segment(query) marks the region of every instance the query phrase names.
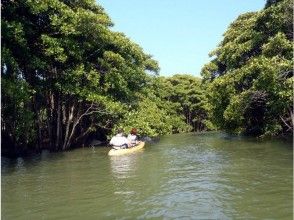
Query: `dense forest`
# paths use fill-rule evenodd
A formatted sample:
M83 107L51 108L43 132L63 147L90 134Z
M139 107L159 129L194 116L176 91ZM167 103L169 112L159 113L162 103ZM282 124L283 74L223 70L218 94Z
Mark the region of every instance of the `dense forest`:
M2 27L1 97L2 107L1 116L2 154L12 156L31 151L39 151L44 148L54 151L65 150L75 147L85 145L94 137L104 141L119 127L128 132L132 127L136 127L141 135L154 136L183 132L214 130L221 130L260 137L264 136L293 135L293 101L292 96L293 74L293 6L291 0L267 1L263 10L242 14L230 25L218 47L210 54L211 62L205 65L201 72L201 78L186 74L179 74L169 77L159 76L159 64L139 46L123 34L112 30L113 23L102 7L96 4L94 0L22 0L16 1L2 0Z
M229 27L225 33L222 41L215 50L211 52L212 61L204 66L202 70L203 83L206 85L211 106L212 106L212 120L217 127L228 131L257 136L291 135L293 131L293 16L293 4L291 0L272 0L267 2L264 9L258 12L251 12L240 15Z

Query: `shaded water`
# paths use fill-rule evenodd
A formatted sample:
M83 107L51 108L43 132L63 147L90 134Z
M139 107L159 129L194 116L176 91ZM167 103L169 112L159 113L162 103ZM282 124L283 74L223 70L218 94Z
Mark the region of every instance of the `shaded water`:
M184 134L165 136L157 143L147 145L143 151L134 154L116 157L107 156L108 148L87 148L61 153L47 153L31 158L11 160L3 158L1 162L2 174L1 184L2 188L2 202L1 213L2 219L175 219L292 219L293 196L293 149L291 144L278 141L261 142L251 139L232 137L217 133L207 133L205 134Z

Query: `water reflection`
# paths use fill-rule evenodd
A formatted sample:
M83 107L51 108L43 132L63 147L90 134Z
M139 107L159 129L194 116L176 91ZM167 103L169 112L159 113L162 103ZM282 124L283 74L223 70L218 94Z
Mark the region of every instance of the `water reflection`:
M118 179L125 179L133 176L134 174L134 172L137 168L137 164L138 156L135 154L130 154L132 155L128 155L114 156L110 157L110 161L111 169L112 172L114 177Z
M155 219L291 219L293 212L293 187L293 155L292 146L288 147L281 142L254 142L250 140L237 138L225 138L217 133L200 135L184 134L163 137L160 142L148 146L144 151L128 155L110 157L106 154L110 148L85 148L63 153L52 154L47 152L33 158L21 158L10 160L3 158L1 162L2 170L2 219L9 219Z
M133 154L117 156L113 156L109 157L112 176L113 195L120 204L123 208L131 212L133 204L137 197L140 193L140 189L136 186L140 183L138 175L138 170L140 167L139 163L143 156L142 152L137 152Z
M134 175L134 171L138 168L137 167L138 158L142 152L135 152L137 153L127 155L115 156L108 157L110 158L111 166L111 170L114 176L115 177L119 179L123 179L131 177Z

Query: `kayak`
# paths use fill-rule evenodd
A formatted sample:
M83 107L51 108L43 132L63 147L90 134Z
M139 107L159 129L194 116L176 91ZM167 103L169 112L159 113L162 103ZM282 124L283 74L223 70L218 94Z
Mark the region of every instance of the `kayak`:
M133 147L124 149L111 149L108 153L109 156L115 156L122 155L135 152L141 149L145 146L145 142L140 142L139 144Z

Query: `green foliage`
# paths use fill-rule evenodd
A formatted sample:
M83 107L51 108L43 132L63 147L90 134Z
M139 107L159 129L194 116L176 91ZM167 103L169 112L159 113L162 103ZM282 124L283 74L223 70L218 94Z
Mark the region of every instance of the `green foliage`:
M288 0L274 1L267 1L265 9L258 12L241 14L230 26L224 35L224 39L215 50L211 52L212 61L203 67L202 72L203 80L189 75L180 74L170 77L157 77L159 69L158 63L140 47L123 34L112 30L112 22L101 6L97 5L94 0L67 1L63 0L22 0L18 1L2 1L2 60L1 64L2 76L2 129L4 141L12 143L16 146L23 146L47 144L52 150L66 149L77 144L84 143L88 135L96 131L108 135L118 127L122 127L127 133L132 127L136 127L141 135L153 136L181 132L210 130L218 128L239 133L258 135L275 135L293 130L293 99L292 95L293 75L292 2Z
M204 123L208 123L207 119L208 120L210 108L206 94L206 92L201 83L201 79L194 77L190 75L173 75L175 76L165 79L172 85L171 90L166 98L179 106L177 112L182 114L185 118L186 123L192 127L192 131L199 131L207 129L206 128Z
M240 16L231 24L218 48L210 54L215 57L211 62L203 67L202 72L203 79L209 89L207 90L209 99L212 106L212 120L219 128L239 133L244 133L258 136L263 135L277 135L283 132L288 132L293 130L293 123L291 118L293 105L292 93L293 73L293 44L292 35L292 31L289 27L293 22L287 17L291 17L292 3L287 0L268 3L266 9L253 13L246 13Z
M280 32L278 32L275 36L270 38L267 43L262 46L262 54L266 56L266 57L270 57L277 56L282 57L286 59L291 60L293 53L292 55L293 50L291 42L287 39L285 34Z
M34 114L30 107L30 103L34 90L30 89L28 84L24 81L20 79L11 79L1 78L1 96L2 108L1 112L2 132L3 137L7 137L9 139L8 142L11 142L17 146L23 147L27 147L28 144L34 142L36 137L36 130L34 122Z
M159 135L171 133L172 131L172 125L168 123L168 118L169 118L164 110L159 109L155 102L148 99L143 99L139 104L138 109L129 111L126 115L124 119L118 126L123 128L127 134L131 129L131 128L136 127L141 135L145 135L154 137Z
M146 87L141 95L139 95L140 99L139 105L129 112L123 122L118 126L126 128L126 131L133 127L137 127L143 135L155 136L165 134L193 131L200 131L208 129L215 129L209 118L210 106L204 89L199 78L188 75L181 75L179 74L171 77L150 77Z
M17 85L23 84L35 91L28 99L22 96L18 99L12 99L11 107L7 102L8 98L3 99L3 104L17 112L25 111L23 115L17 114L9 118L8 111L3 111L2 118L8 118L13 123L32 120L32 124L37 124L37 131L31 130L32 135L39 134L39 141L41 145L45 139L49 139L49 146L52 150L65 149L75 144L76 140L81 140L80 134L85 134L98 129L108 132L125 114L128 106L138 102L138 98L134 94L141 92L147 82L147 71L156 74L159 68L157 62L149 55L144 53L141 47L134 43L123 34L111 30L112 22L101 6L97 5L93 0L66 1L60 0L46 0L42 1L22 0L20 1L4 1L2 5L2 61L1 66L3 74L7 76L4 87L13 84L17 90ZM27 108L21 106L17 103L27 103L34 112L35 117L28 116ZM15 141L20 136L26 136L26 134L11 133ZM28 132L19 128L17 132ZM27 138L29 142L33 142L33 138ZM16 77L22 80L13 81Z

